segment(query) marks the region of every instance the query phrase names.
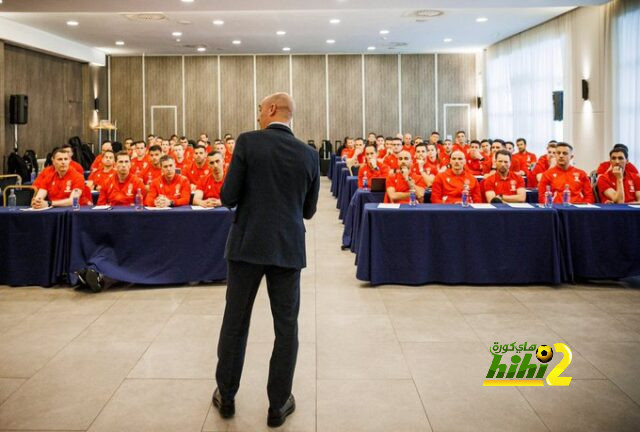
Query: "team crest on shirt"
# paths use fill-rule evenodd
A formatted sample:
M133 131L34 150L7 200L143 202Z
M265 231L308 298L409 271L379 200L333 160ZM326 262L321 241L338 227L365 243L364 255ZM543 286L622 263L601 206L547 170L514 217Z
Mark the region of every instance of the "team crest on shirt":
M174 196L179 196L180 194L180 185L178 185L180 184L176 185Z
M66 183L65 191L63 192L71 192L71 182L69 179Z
M634 193L635 193L635 187L632 179L628 180L629 188L629 192Z
M513 192L517 191L516 190L516 182L515 180L511 180L510 183L512 193Z
M128 196L132 196L132 194L133 184L129 184L128 186L126 195Z
M580 181L579 178L579 173L573 173L574 179L575 182L579 182Z

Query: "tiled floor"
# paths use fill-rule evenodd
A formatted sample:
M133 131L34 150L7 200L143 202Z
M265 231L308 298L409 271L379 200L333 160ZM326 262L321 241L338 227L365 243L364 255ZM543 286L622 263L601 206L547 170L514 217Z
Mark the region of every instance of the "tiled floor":
M339 248L342 228L325 179L317 216L307 224L308 268L303 272L299 360L293 387L299 407L282 429L288 431L505 431L640 431L640 291L620 285L544 287L389 286L373 288L355 280L354 255ZM66 288L56 289L0 287L0 430L179 431L266 431L266 379L273 334L265 289L261 290L255 306L242 384L236 400L237 414L233 420L224 422L210 406L218 336L224 305L224 285L151 289L122 289L91 295ZM488 349L496 340L505 343L516 341L535 343L564 342L573 349L573 361L564 375L573 376L570 387L482 387L491 359Z

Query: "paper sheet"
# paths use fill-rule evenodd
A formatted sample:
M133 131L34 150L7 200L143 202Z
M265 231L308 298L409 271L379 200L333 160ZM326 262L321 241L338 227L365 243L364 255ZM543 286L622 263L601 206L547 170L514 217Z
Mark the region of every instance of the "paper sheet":
M42 211L50 209L51 207L42 208L38 209L30 207L26 208L20 208L21 211Z
M390 203L380 203L377 208L386 209L398 209L400 208L400 204Z
M111 206L109 205L97 205L93 207L92 206L92 210L110 210L111 208Z
M597 206L592 204L572 204L572 206L579 208L585 208L589 209L589 208L593 209L597 209L601 208Z
M159 207L153 207L145 206L145 209L148 210L171 210L171 207L163 207L165 208Z
M471 207L475 209L494 209L496 208L492 205L487 203L471 203L470 206Z
M513 208L534 208L531 204L527 203L505 203L509 206Z
M195 205L191 205L191 209L196 210L213 210L216 208L214 207L204 207Z

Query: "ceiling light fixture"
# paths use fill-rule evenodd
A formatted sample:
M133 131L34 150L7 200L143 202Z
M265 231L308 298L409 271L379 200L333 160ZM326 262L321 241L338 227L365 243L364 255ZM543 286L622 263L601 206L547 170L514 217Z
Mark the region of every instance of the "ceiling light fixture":
M222 20L214 20L213 23L214 25L218 25L219 26L224 25L224 21Z
M193 0L180 0L184 3L192 3L195 1Z
M125 44L125 42L123 41L117 41L116 40L115 45L120 46L126 45Z
M281 31L277 31L276 33L279 37L280 36L286 35L286 31L285 31L279 30Z
M334 18L329 20L330 24L338 24L342 21L340 19Z
M66 24L69 26L78 26L79 24L79 22L77 21L71 20L66 22Z
M242 43L241 40L234 40L231 42L235 45L240 45Z
M447 43L452 42L452 38L447 38L443 39L444 42Z
M289 51L292 49L289 47L284 47L283 46L282 51Z
M326 43L329 44L334 44L335 42L335 40L333 39L330 39L326 40Z
M173 31L172 36L177 37L178 37L182 36L182 32L174 32Z
M476 22L481 23L488 21L488 18L484 17L478 17L476 20Z
M204 47L198 47L197 50L199 52L205 52L206 50L206 48Z
M367 49L367 50L372 51L376 49L376 47L374 46L369 46Z
M182 39L178 38L177 37L176 42L181 42L181 40Z
M381 29L379 33L382 35L386 35L389 34L389 30L383 29L382 31Z

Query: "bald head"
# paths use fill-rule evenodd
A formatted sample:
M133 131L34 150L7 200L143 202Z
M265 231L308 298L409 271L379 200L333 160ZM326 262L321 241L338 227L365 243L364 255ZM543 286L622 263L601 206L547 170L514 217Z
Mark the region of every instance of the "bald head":
M275 122L289 123L291 121L295 109L295 105L293 100L289 94L282 92L275 93L264 98L259 105L259 114L258 121L262 128L266 128L270 123Z

